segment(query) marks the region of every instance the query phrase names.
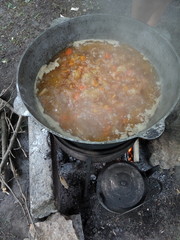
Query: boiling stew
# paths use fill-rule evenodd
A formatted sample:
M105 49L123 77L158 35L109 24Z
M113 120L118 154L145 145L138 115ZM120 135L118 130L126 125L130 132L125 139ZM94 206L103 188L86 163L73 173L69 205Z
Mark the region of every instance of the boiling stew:
M48 65L43 66L38 73L36 84L36 92L37 98L43 108L45 115L49 116L58 123L61 128L72 135L84 140L93 141L107 141L122 138L133 135L145 128L147 123L156 110L160 94L160 86L157 73L150 61L143 56L139 51L128 45L124 44L120 45L116 42L112 41L90 40L76 42L59 52Z

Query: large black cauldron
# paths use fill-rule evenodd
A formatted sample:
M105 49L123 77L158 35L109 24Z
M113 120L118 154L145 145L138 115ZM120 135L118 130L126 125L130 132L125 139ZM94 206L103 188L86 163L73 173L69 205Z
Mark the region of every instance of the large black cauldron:
M179 79L180 73L179 60L171 44L165 39L154 29L136 20L123 17L118 17L100 14L96 15L87 15L75 18L69 20L49 28L36 39L25 52L20 63L17 76L17 87L23 101L30 113L44 126L57 136L74 142L77 144L86 144L102 148L108 145L116 145L135 138L139 137L141 138L152 139L158 136L163 132L165 119L173 109L178 100L180 89L180 83ZM110 39L117 40L121 43L127 43L141 52L148 58L155 67L159 75L161 83L161 99L159 104L157 110L143 131L139 132L135 135L127 138L104 142L93 142L85 141L70 135L63 131L58 132L55 127L46 120L38 107L35 96L34 85L37 74L41 66L49 62L55 54L72 42L85 39Z

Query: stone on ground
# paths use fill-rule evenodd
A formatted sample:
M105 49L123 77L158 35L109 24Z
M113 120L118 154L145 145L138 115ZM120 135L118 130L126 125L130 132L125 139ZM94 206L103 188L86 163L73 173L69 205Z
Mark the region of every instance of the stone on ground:
M78 238L74 229L73 226L72 220L66 220L66 218L59 213L55 213L46 219L46 221L42 222L38 222L34 224L35 225L35 229L33 225L32 225L30 226L29 235L29 239L32 240L78 240Z

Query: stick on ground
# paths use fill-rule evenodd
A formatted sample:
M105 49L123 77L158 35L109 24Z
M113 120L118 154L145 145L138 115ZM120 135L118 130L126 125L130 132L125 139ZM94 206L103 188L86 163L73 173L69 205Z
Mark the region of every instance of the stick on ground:
M2 159L5 154L8 144L8 127L6 121L6 114L4 110L2 113L1 111L1 118L0 116L1 122L1 141ZM4 180L4 182L1 182L1 188L3 192L7 192L7 188L4 184L7 180L7 166L5 166L3 172L2 170L2 175L1 175Z
M16 127L14 132L13 133L12 137L11 138L7 149L3 157L2 156L2 160L0 166L0 173L2 173L2 170L8 160L8 157L10 153L14 143L16 139L16 137L18 133L18 131L20 127L22 120L23 117L21 116L19 116L19 119L18 119Z

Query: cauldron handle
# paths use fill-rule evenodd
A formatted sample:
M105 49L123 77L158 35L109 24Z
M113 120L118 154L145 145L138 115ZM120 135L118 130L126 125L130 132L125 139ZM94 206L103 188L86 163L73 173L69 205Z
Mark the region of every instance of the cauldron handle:
M155 166L154 166L151 168L143 172L143 175L146 177L150 177L155 171L159 171L160 167L161 166L157 165Z
M139 135L139 139L140 138L148 140L153 140L161 136L165 129L165 121L166 120L162 119L157 123L144 133L141 135Z

